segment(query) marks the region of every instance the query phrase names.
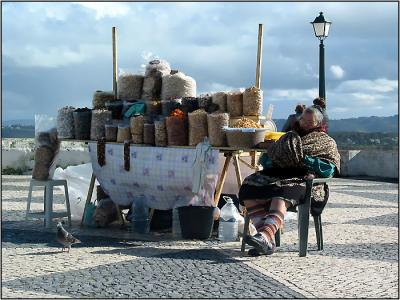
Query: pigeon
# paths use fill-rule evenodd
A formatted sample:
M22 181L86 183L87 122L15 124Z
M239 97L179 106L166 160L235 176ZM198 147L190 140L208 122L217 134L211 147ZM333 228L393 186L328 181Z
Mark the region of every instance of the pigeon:
M64 229L61 222L58 222L57 227L57 232L56 237L57 241L63 245L62 249L62 253L66 247L67 249L68 247L68 253L71 248L72 243L73 244L80 243L82 242L76 238L71 234Z

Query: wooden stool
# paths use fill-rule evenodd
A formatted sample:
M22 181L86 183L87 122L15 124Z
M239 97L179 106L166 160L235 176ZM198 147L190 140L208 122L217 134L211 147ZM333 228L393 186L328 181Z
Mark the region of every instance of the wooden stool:
M51 228L51 223L53 218L58 217L68 217L69 226L71 226L71 215L67 184L67 180L39 180L31 179L30 184L28 197L27 204L26 215L26 219L30 218L28 217L44 218L44 223L47 228ZM30 213L30 207L32 199L32 190L34 186L44 186L44 212L34 213ZM53 212L53 186L64 186L65 200L67 212Z

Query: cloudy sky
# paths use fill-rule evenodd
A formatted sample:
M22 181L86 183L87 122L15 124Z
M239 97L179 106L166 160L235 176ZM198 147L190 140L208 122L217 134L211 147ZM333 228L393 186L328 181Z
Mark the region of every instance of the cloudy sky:
M333 21L330 34L325 42L326 90L329 117L335 119L362 116L390 116L398 113L398 30L397 3L362 2L354 3L333 2L317 3L308 2L292 3L265 2L261 3L180 3L176 2L162 3L119 2L113 3L78 2L56 3L2 3L2 120L34 118L34 114L41 113L56 115L59 108L68 105L79 107L91 106L92 95L95 90L112 90L112 61L111 28L116 25L118 32L118 71L140 73L143 69L142 65L155 57L167 60L173 69L178 69L197 80L197 93L231 90L254 85L255 79L258 23L264 24L262 79L261 87L264 91L264 108L273 103L274 109L273 118L284 118L293 111L297 103L311 104L313 98L318 96L318 72L319 42L313 33L311 22L322 10L327 20Z

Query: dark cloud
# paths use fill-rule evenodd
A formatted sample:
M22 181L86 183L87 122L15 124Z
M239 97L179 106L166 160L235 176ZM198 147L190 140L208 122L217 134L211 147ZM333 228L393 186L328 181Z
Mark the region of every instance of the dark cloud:
M397 87L391 92L371 92L361 84L347 93L340 90L341 84L354 80L368 80L375 85L378 78L397 82L397 26L397 3L376 3L372 2L340 3L285 2L247 3L147 3L120 2L105 4L90 3L83 5L72 3L3 3L3 119L21 118L38 113L56 114L57 109L65 105L90 106L92 94L97 89L111 89L112 79L111 38L111 26L117 26L119 68L137 73L145 61L142 56L143 52L150 52L169 61L172 67L180 70L196 79L199 93L218 88L238 88L251 86L255 81L258 23L264 23L262 86L265 92L265 106L274 103L274 117L282 118L291 113L297 102L306 101L311 102L318 87L318 41L314 36L310 22L317 16L319 11L324 11L326 18L333 22L330 35L325 42L326 54L326 82L333 118L355 115L391 115L397 106ZM329 70L332 65L338 66L345 72L340 79ZM361 105L371 100L375 105Z

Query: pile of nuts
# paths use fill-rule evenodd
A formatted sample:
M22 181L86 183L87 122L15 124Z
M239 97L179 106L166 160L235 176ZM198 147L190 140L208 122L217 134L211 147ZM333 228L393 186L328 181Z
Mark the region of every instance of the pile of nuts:
M263 126L252 120L244 117L243 117L232 126L230 127L235 128L263 128Z

